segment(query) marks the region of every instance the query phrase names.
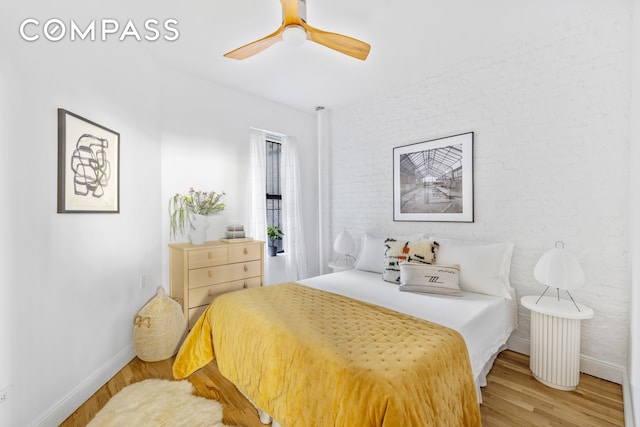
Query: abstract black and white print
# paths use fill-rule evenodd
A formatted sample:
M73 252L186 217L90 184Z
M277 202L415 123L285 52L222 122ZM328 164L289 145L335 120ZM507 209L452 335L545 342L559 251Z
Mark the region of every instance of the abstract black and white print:
M119 133L65 110L58 109L58 213L94 212L115 213L119 212Z

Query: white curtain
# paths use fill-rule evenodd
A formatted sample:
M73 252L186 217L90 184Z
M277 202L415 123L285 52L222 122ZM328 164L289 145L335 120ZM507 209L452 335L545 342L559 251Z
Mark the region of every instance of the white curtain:
M252 237L256 240L267 241L266 230L266 144L266 136L265 132L255 129L250 129L249 166L249 203L247 211L247 224L246 235Z
M308 277L308 272L304 233L303 229L299 161L297 149L296 138L285 136L282 140L281 174L283 229L284 237L283 241L287 280L300 280Z

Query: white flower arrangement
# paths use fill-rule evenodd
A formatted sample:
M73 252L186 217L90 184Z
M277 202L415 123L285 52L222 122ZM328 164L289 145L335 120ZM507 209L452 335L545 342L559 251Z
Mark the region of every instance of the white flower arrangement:
M225 208L225 204L221 202L222 197L226 194L224 191L219 193L212 191L196 191L191 187L187 195L177 193L169 200L170 232L171 239L175 239L178 230L184 234L187 229L187 224L191 227L192 215L202 215L207 216L217 213Z

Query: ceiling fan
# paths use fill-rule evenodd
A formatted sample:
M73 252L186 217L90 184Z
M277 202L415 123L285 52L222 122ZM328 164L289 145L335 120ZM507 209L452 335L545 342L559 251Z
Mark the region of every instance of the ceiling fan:
M281 25L274 33L229 52L223 56L239 60L245 59L258 53L278 42L284 40L301 43L306 39L361 60L365 60L369 53L371 46L366 43L344 35L324 31L310 26L306 21L306 0L281 0L283 12L283 20Z

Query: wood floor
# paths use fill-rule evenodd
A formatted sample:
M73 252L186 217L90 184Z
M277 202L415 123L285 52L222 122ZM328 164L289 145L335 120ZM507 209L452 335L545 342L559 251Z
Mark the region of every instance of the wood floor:
M529 360L528 356L505 350L497 359L488 377L488 386L482 389L483 403L480 408L484 427L569 426L583 427L624 426L622 391L620 385L582 374L578 388L570 392L556 390L543 385L533 378L528 368ZM218 400L224 405L224 423L240 427L262 427L254 408L218 371L216 364L212 362L189 378L198 395ZM135 358L98 391L60 426L67 427L83 427L105 405L109 398L127 385L149 378L172 379L171 370L173 359L160 362L147 363Z

